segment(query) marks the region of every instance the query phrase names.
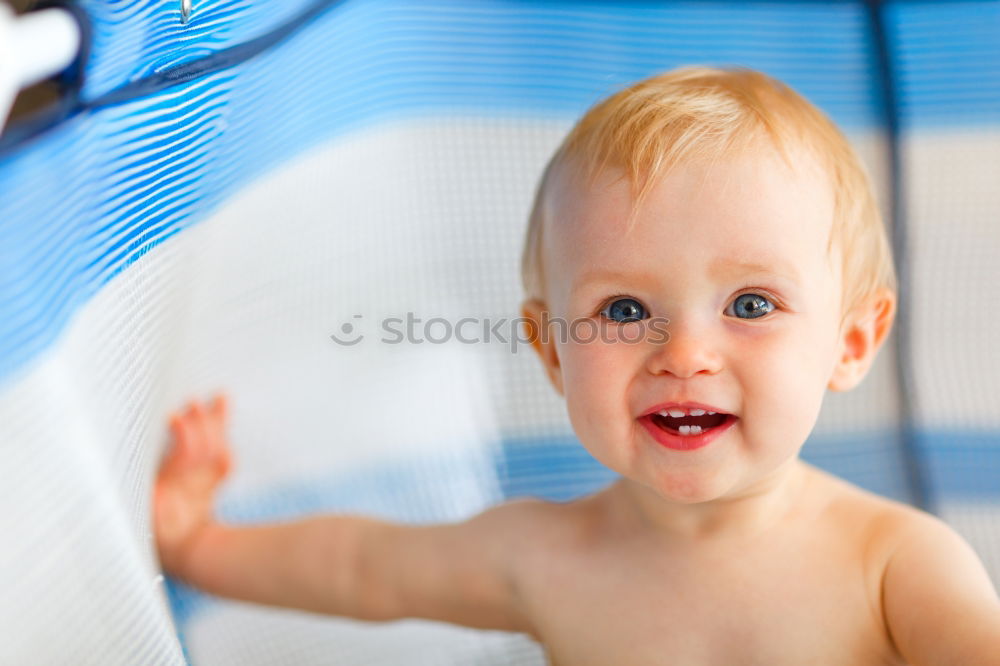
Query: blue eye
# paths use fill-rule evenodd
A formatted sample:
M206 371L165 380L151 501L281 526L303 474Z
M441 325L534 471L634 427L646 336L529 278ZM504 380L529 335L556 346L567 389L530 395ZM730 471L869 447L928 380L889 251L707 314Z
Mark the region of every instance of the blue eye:
M730 307L726 309L726 314L730 314L739 318L750 319L757 318L767 314L773 310L775 306L766 297L753 293L747 293L739 296L733 301Z
M641 320L648 316L643 305L631 298L619 298L611 303L602 310L600 314L618 323L627 323Z

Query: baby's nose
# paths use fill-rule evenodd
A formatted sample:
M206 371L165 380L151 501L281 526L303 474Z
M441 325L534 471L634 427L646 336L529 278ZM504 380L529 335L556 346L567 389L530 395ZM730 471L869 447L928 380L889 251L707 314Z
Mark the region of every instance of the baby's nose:
M669 331L669 339L656 343L649 356L648 369L653 374L671 374L679 378L687 378L700 374L712 375L722 370L722 358L709 335L690 326L672 326Z

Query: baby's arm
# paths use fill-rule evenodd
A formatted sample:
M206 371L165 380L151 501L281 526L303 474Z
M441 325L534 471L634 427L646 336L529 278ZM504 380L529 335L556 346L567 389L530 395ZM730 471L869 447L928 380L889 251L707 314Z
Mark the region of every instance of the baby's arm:
M899 651L911 666L1000 666L1000 600L983 565L971 547L945 523L931 516L920 514L906 529L884 572L883 581L883 604L891 635Z
M413 616L475 627L534 633L518 602L515 582L516 556L521 550L516 535L524 520L531 520L533 501L520 501L498 506L458 524L410 526L356 516L321 516L284 524L249 527L227 526L214 521L212 507L215 489L230 470L230 452L225 436L226 404L220 397L209 406L196 403L170 420L175 443L163 463L155 486L154 523L160 560L167 572L211 593L247 601L369 620L390 620Z

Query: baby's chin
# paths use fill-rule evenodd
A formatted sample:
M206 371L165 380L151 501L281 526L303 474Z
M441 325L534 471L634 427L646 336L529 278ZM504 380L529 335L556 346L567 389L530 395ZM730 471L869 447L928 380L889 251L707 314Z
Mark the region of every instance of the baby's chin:
M683 470L675 468L671 470L660 470L656 473L647 475L623 476L619 483L632 496L654 506L660 502L672 505L705 505L730 499L734 492L732 482L717 471L692 469Z
M708 504L730 499L731 486L718 480L694 478L697 473L690 473L686 475L677 475L681 478L665 479L663 483L651 489L663 500L668 503L689 505Z
M646 484L655 494L665 502L688 505L732 503L764 494L780 483L779 473L773 470L767 471L743 466L737 461L724 459L714 465L710 463L703 466L696 465L686 468L674 467L667 469L660 469L651 482Z
M765 471L756 468L739 470L735 468L671 470L661 474L654 484L647 484L656 495L666 502L685 505L738 504L748 500L753 500L782 490L791 482L800 462L797 456L792 456L776 467Z

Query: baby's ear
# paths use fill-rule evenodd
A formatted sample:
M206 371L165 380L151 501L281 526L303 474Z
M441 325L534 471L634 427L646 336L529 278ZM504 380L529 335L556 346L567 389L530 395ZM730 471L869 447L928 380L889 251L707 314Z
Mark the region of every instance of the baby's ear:
M831 391L846 391L855 387L864 377L874 360L877 352L887 337L891 329L896 309L896 295L890 289L881 288L855 307L845 318L841 328L840 339L841 356L834 368L828 387Z
M563 396L563 389L561 369L556 347L556 340L551 329L547 330L551 322L551 314L545 301L538 299L528 299L522 303L521 311L526 326L528 339L534 349L538 354L553 386L559 394Z

